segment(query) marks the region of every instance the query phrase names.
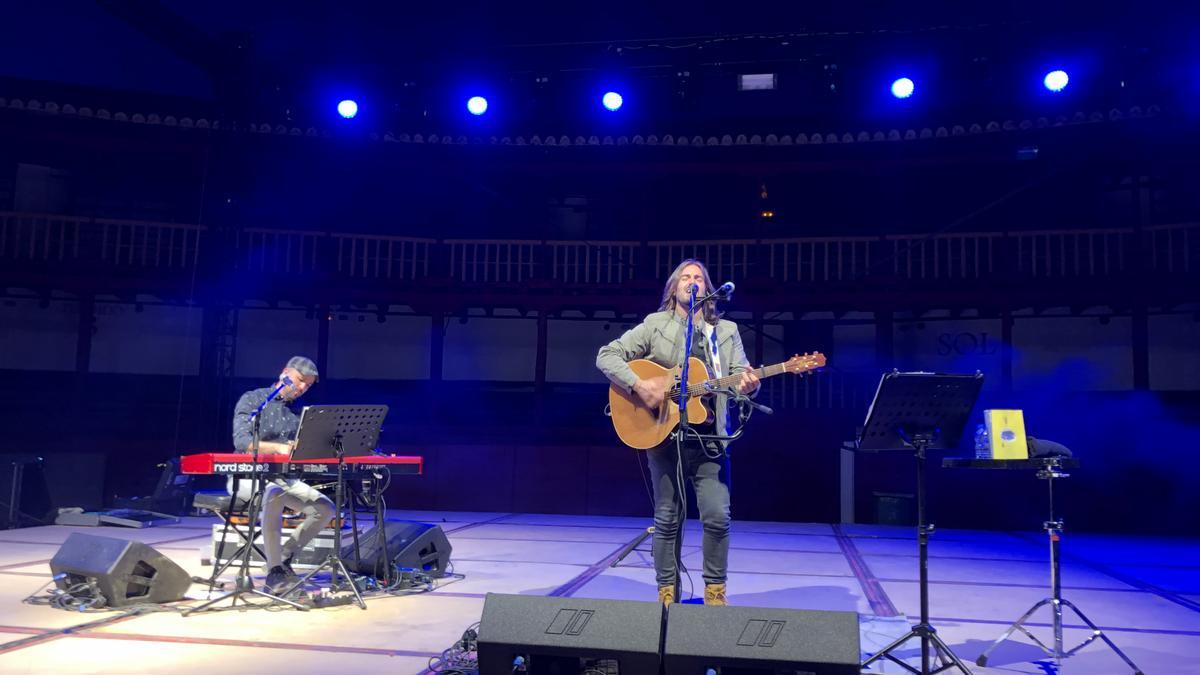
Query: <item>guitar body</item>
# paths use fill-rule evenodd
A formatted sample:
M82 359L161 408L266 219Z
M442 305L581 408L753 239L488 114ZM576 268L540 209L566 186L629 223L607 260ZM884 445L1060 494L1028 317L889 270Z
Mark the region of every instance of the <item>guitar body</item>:
M656 411L646 407L636 394L625 392L615 385L610 385L609 410L614 427L621 441L635 449L650 449L662 443L677 425L679 414L677 392L674 396L668 395ZM713 379L701 359L690 357L687 389L691 393L686 406L689 424L700 424L710 419L710 412L701 399L708 392L718 392L735 390L744 372ZM759 380L785 373L802 375L826 366L826 357L818 351L794 356L785 362L750 370ZM678 388L681 368L665 368L648 360L640 359L629 362L629 366L640 379L651 379L657 377L670 377L672 382L668 390Z
M627 393L613 384L609 393L610 412L614 427L621 441L630 447L641 450L653 448L662 443L679 423L678 399L668 396L657 409L648 408L634 392ZM637 359L627 364L640 379L670 377L673 387L677 386L681 373L681 367L665 368L647 359ZM688 424L701 424L710 419L710 413L699 396L692 396L687 403ZM695 357L689 357L689 385L699 385L708 380L710 375L703 361Z

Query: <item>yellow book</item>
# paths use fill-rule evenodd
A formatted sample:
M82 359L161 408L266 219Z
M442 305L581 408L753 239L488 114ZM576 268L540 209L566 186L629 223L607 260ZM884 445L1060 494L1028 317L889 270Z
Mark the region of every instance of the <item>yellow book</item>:
M1022 410L1011 410L997 409L984 411L992 459L1028 459L1028 450Z

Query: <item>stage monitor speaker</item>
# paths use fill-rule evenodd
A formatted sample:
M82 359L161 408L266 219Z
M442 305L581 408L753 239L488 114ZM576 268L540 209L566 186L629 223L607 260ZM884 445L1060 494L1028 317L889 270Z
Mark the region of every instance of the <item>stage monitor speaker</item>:
M190 575L182 568L148 545L139 542L79 533L72 533L50 561L50 568L58 588L65 590L93 580L111 608L134 604L168 602L182 599L191 584Z
M662 605L656 602L622 601L579 598L512 595L489 593L486 597L478 634L478 661L481 674L517 672L516 664L531 675L584 672L580 665L583 660L616 661L620 675L657 675L659 671L662 621Z
M663 655L666 675L703 675L709 670L726 670L776 672L801 672L816 675L859 675L861 662L858 615L852 612L795 610L729 606L718 607L688 604L672 604L668 612L665 647Z
M422 571L436 578L444 576L450 557L452 547L440 526L424 523L405 521L387 521L385 525L387 554L396 566ZM357 568L358 573L380 575L383 571L383 550L378 528L374 528L360 537L360 563ZM354 561L353 547L345 547L342 552L343 560Z

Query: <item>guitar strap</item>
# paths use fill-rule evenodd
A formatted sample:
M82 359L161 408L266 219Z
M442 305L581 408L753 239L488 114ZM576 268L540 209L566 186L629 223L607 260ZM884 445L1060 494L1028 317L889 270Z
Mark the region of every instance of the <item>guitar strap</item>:
M716 326L704 321L697 326L697 332L701 335L697 336L694 334L693 340L699 339L703 341L706 346L705 350L707 353L706 365L710 366L714 374L714 376L718 378L724 375L718 347ZM693 346L693 354L695 354L696 345Z
M716 377L719 378L724 376L718 348L717 333L716 326L712 325L707 322L703 322L704 329L710 349L710 364Z

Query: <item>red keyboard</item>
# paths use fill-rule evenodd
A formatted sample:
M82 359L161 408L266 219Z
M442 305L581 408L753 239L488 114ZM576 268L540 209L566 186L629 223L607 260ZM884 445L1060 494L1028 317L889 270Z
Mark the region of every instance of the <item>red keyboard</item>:
M336 477L338 466L336 458L326 459L294 460L278 455L260 455L257 465L253 464L251 455L247 453L200 453L180 457L181 473L200 475L228 475L248 476L255 472L277 476L300 477ZM386 470L393 474L421 474L423 470L423 458L418 456L367 455L344 458L346 473L351 476L377 471Z

